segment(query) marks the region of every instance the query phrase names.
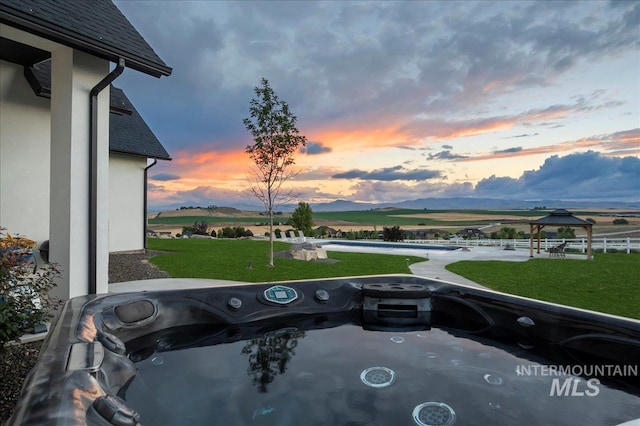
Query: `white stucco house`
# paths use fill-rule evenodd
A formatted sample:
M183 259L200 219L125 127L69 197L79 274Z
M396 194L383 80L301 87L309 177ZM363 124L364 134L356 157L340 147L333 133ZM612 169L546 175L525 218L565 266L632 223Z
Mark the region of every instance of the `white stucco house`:
M124 251L144 249L145 188L148 159L171 159L122 91L110 85L126 67L157 77L170 75L171 71L111 1L72 2L48 0L0 0L0 225L12 233L19 233L39 242L49 241L49 260L59 264L63 274L54 295L63 299L85 294L108 292L108 255L110 251Z

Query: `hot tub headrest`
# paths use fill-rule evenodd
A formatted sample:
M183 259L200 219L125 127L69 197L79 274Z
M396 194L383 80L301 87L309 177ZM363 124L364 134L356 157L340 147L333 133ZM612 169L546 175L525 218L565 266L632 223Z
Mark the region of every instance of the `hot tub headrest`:
M149 318L155 313L155 305L148 300L139 300L127 304L118 306L114 309L118 319L124 323L129 324L135 323Z

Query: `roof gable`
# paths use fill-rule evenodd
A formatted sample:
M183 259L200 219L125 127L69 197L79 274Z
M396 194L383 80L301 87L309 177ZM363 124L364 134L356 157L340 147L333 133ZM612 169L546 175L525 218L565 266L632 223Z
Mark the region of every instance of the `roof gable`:
M111 107L109 133L109 148L111 152L115 152L152 158L171 160L170 156L121 89L111 86L110 95L110 103ZM113 108L121 109L124 113L116 113Z
M48 0L1 0L0 5L0 22L86 52L116 63L119 58L124 58L127 67L158 77L170 75L172 71L156 53L115 5L109 0L62 1Z
M109 137L109 151L118 153L167 160L171 160L170 156L157 138L122 90L111 85L110 92ZM30 67L24 67L24 75L37 96L51 98L51 64L49 60Z

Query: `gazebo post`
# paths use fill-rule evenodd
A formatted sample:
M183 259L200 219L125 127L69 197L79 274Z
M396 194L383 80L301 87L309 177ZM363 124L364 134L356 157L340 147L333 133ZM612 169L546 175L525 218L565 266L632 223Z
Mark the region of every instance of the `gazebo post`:
M533 258L533 228L534 228L533 224L530 224L530 258Z
M592 259L592 226L589 226L585 229L587 229L587 258L588 260Z
M541 230L543 226L539 225L537 225L537 252L538 256L540 254L541 246Z

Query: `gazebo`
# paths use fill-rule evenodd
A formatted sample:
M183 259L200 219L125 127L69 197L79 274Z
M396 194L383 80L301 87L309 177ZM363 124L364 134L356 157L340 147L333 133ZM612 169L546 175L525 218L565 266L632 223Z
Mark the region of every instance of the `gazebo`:
M530 227L530 257L533 257L534 243L534 229L536 230L537 236L537 254L540 254L541 242L540 236L542 228L546 226L575 227L585 228L587 232L587 259L592 259L592 228L593 224L589 222L573 216L573 213L563 209L556 209L548 215L535 221L529 223Z

